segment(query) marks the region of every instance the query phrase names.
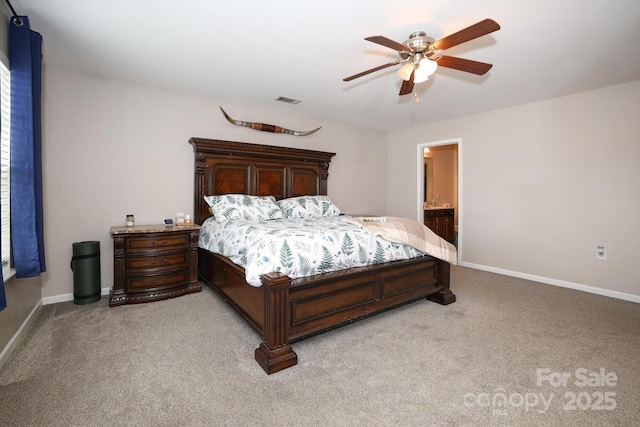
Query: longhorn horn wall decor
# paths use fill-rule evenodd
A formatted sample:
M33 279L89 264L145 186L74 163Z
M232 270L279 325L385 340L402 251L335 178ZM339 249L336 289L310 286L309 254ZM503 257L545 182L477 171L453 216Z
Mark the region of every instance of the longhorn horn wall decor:
M257 130L262 131L274 133L286 134L298 136L302 136L311 134L321 129L321 127L308 131L297 131L284 128L268 124L249 122L244 121L236 120L232 118L226 113L222 107L220 107L221 110L226 119L231 123L238 126L246 127Z

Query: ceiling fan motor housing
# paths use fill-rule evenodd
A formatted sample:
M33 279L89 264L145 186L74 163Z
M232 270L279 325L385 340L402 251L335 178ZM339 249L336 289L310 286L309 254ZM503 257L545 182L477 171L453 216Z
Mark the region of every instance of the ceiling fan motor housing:
M409 47L412 52L403 51L399 53L402 59L405 60L413 56L417 53L424 53L425 51L429 51L430 46L435 43L435 39L427 36L425 32L421 31L417 31L410 34L409 37L403 44ZM430 51L427 53L423 54L428 57L430 56Z

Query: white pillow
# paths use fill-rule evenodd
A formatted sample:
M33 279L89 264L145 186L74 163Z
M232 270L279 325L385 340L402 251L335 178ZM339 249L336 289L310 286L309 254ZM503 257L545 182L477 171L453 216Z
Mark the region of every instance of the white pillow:
M302 196L279 200L277 203L280 207L283 213L285 218L303 218L312 217L335 216L340 215L340 209L332 203L328 196L324 195L318 195L316 196Z
M204 199L209 205L216 221L223 221L237 219L252 221L260 221L273 219L284 218L283 213L277 203L275 197L271 196L256 196L240 194L227 194L225 195L204 196Z

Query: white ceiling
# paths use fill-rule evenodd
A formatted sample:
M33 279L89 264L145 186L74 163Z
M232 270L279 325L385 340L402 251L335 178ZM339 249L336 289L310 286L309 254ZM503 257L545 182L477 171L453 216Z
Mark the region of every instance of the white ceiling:
M396 2L388 0L246 0L224 1L198 0L11 0L18 14L29 16L31 28L44 36L44 63L52 67L232 100L260 104L320 120L332 120L377 130L388 131L546 99L640 79L640 0L405 0ZM399 58L398 52L364 40L366 36L381 35L403 43L411 32L422 30L437 40L488 17L500 23L502 30L447 50L445 54L494 64L484 77L440 67L426 83L416 85L419 104L412 95L398 96L401 83L394 66L346 83L341 79ZM302 100L297 106L273 101L280 96ZM243 120L261 121L254 118L234 117Z

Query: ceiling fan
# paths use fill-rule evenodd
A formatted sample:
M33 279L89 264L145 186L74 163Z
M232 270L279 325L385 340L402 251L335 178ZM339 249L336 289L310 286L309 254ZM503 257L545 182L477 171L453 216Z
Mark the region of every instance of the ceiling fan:
M419 31L411 33L408 39L402 44L380 35L364 38L367 40L398 51L401 59L361 72L343 79L346 82L389 67L403 63L405 65L396 72L403 80L399 95L410 94L413 90L414 84L426 81L431 74L440 66L454 69L479 75L483 75L491 69L491 64L455 57L442 55L444 50L485 35L500 29L500 25L491 19L486 19L441 39L437 40L427 36L425 32Z

